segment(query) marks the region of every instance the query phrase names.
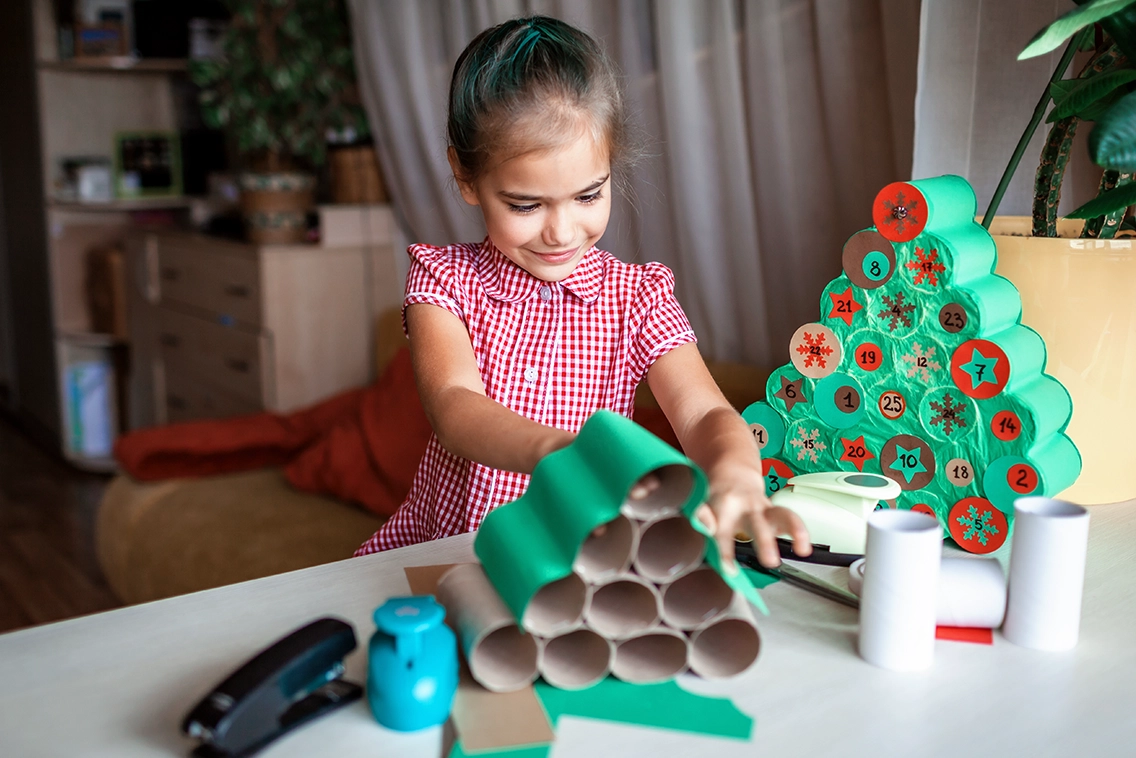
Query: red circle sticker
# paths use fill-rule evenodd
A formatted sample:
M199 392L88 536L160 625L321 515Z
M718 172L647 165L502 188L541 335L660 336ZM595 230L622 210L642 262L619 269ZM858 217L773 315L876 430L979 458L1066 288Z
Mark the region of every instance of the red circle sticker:
M890 420L897 420L904 414L907 405L904 396L896 390L888 390L881 394L878 405L881 413L884 417Z
M978 497L968 497L957 502L951 509L948 519L948 528L951 536L960 547L972 553L985 554L998 549L1006 540L1008 533L1008 525L1005 515L988 500Z
M881 349L878 345L871 343L863 343L855 349L855 362L861 369L871 372L876 370L882 365L883 359L883 354Z
M934 517L936 516L935 512L928 504L922 503L917 503L911 507L911 510L915 512L925 513Z
M1000 393L1005 387L1010 375L1011 370L1007 356L999 346L987 340L973 339L963 343L954 351L951 361L951 376L954 383L964 394L977 399L988 399Z
M1021 421L1017 414L1012 411L1004 410L997 413L993 418L991 424L991 429L994 436L998 439L1004 441L1011 441L1017 439L1021 432Z
M891 242L904 242L912 240L922 232L928 220L929 209L926 201L922 194L915 186L905 182L895 182L884 187L875 198L872 209L873 221L879 233Z
M1028 464L1024 463L1020 463L1011 467L1007 474L1007 483L1012 490L1019 494L1030 494L1034 492L1038 486L1039 480L1038 474L1034 468Z
M762 469L766 484L766 492L767 496L772 494L784 488L788 482L794 475L791 469L784 463L778 460L766 458L762 462Z

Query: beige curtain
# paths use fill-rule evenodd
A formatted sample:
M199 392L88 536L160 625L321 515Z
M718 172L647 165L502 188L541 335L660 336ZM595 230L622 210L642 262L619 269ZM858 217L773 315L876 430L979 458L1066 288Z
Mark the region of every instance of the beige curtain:
M983 215L1015 147L1065 47L1045 56L1022 61L1015 59L1036 32L1076 5L1070 0L923 0L914 143L913 175L925 177L954 172L971 180ZM1000 214L1029 216L1036 168L1050 126L1042 122L1034 136L999 208ZM1089 129L1079 128L1062 194L1061 212L1065 214L1095 195L1101 172L1090 163L1085 142ZM1087 61L1079 55L1066 75L1072 75Z
M445 100L452 64L466 43L482 28L517 15L540 13L558 16L594 33L623 69L628 96L649 138L649 156L634 171L635 198L618 198L603 246L625 260L659 260L676 270L678 294L709 357L775 366L788 360L788 340L798 325L818 318L821 289L840 272L841 245L850 234L870 224L870 202L883 184L910 176L919 10L916 0L710 0L706 1L588 0L490 2L486 0L350 0L361 89L391 190L411 240L439 243L478 239L484 234L478 216L457 199L445 160Z

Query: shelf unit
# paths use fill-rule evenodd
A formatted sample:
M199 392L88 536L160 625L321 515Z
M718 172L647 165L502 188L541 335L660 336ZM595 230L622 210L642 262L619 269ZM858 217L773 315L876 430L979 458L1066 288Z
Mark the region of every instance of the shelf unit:
M37 65L40 70L82 73L116 72L129 73L150 73L159 74L185 72L188 68L188 61L184 59L143 59L125 56L116 57L76 59L66 60L40 60Z

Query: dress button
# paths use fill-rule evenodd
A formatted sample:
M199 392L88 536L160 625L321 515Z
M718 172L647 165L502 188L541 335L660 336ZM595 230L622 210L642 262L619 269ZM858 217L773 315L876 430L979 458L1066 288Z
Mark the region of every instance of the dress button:
M548 301L552 298L551 288L547 285L542 285L539 290L539 295L542 301Z
M535 382L539 375L538 369L530 367L524 370L524 378L526 382L531 383Z

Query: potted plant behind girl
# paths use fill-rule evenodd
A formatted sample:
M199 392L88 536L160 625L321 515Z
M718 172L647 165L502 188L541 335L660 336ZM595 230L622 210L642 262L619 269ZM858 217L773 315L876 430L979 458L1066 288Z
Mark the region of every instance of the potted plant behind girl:
M1029 58L1055 50L1068 40L1066 49L1000 182L983 221L998 244L998 273L1010 279L1022 293L1023 321L1039 331L1048 348L1047 370L1071 392L1075 409L1067 431L1083 455L1083 474L1063 496L1078 502L1105 503L1136 497L1136 467L1131 465L1130 434L1136 427L1136 253L1136 226L1128 209L1136 200L1136 61L1136 0L1080 0L1080 5L1039 32L1018 58ZM1074 135L1081 121L1094 122L1088 141L1092 160L1103 169L1098 196L1061 220L1056 212ZM994 217L1026 146L1052 101L1047 122L1052 123L1036 174L1032 217ZM1063 78L1078 49L1092 55L1074 78Z

